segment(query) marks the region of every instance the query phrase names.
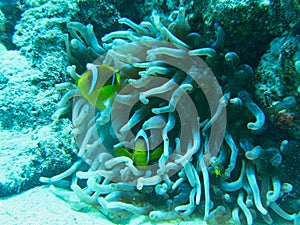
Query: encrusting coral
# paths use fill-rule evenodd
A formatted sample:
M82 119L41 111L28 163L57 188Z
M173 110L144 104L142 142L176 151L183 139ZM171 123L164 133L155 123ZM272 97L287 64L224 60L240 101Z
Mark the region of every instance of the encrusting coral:
M254 224L254 221L263 221L268 224L273 223L273 219L298 220L298 212L290 214L278 202L287 195L279 178L266 172L268 167L276 168L282 161L279 149L262 147L248 137L264 132L265 116L262 110L253 101L252 94L235 86L236 82L240 82L242 87L247 88L246 80L254 74L250 66L244 64L239 66L239 56L235 53L220 54L224 33L220 25L216 25L217 33L216 43L203 46L200 34L192 33L185 15L185 8L180 8L167 18L154 12L149 20L137 24L126 18L120 18L119 23L129 26L129 30L112 32L102 37L101 44L97 41L92 25L85 26L76 22L69 22L68 27L73 38L67 45L70 58L78 58L88 55L97 58L94 62L86 65L87 71L81 76L77 74L74 66L68 68L76 84L68 83L56 85L59 89L70 89L58 104L59 108L52 118L56 121L70 106L69 100L73 99L72 121L74 126L73 133L79 149L77 154L80 159L66 172L51 178L41 177L41 182L59 185L66 177L73 176L70 185L72 192L66 194L53 187L53 191L58 195L72 202L75 208L91 205L100 206L99 210L115 222L126 212L137 214L148 215L150 219L158 221L185 218L194 213L199 213L210 224L223 223L227 220L233 224ZM224 95L216 77L199 56L209 64L220 59L234 75L224 86ZM240 123L235 131L232 124L226 125L226 105L227 114L245 112L245 117L240 116ZM225 213L231 214L232 218L224 217Z

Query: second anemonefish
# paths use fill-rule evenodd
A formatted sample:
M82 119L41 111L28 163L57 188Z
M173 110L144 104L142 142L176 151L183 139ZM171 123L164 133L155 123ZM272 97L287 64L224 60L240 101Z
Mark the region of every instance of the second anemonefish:
M163 146L161 145L157 147L153 150L150 150L149 144L148 142L148 138L144 130L140 130L136 136L133 150L131 151L123 147L119 146L114 149L115 156L125 156L130 158L134 161L135 165L139 167L143 167L147 166L151 162L158 160L161 156L163 152Z

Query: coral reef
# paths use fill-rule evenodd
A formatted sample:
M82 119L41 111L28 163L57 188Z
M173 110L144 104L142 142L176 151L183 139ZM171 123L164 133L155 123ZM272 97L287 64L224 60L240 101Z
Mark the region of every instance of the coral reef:
M108 1L110 2L94 0L90 0L88 1L79 1L77 6L81 9L71 18L74 20L85 24L89 23L93 24L94 28L94 32L98 35L102 35L113 30L120 29L120 27L117 21L120 17L120 9L129 9L121 4L131 4L123 1Z
M195 16L190 19L192 26L197 25L199 26L199 20L202 19L201 27L201 34L207 38L213 38L214 32L213 26L217 22L222 26L226 34L225 48L231 49L238 53L243 63L247 63L253 66L257 66L257 60L267 49L270 41L274 38L282 35L284 31L290 27L292 23L298 23L300 14L299 7L299 3L292 0L286 1L250 0L236 1L228 0L214 1L208 0L204 1L200 0L195 0L194 7L192 12Z
M13 42L27 58L29 58L34 66L39 66L44 61L48 60L44 58L50 56L54 57L56 61L61 61L60 67L63 68L67 65L64 63L68 60L65 58L64 47L65 41L63 31L65 24L78 9L76 4L71 1L47 1L49 2L28 9L22 13L22 17L17 26L16 27L16 31L13 37ZM44 68L41 65L40 68Z
M69 82L58 85L60 89L64 88L68 90L59 103L59 108L52 118L57 122L69 105L69 101L73 99L72 121L74 126L72 133L77 141L79 159L70 169L53 177L40 177L41 182L54 184L72 176L70 187L73 191L66 194L53 187L53 192L63 198L70 201L75 209L82 210L88 205L100 205L99 210L117 224L122 222L119 218L129 218L131 214L148 215L150 220L157 221L183 219L191 215L199 215L210 224L220 223L247 224L262 223L271 224L276 220L299 221L299 196L293 192L293 183L285 183L285 176L276 173L282 164L286 140L273 140L267 126L265 114L255 102L253 95L253 87L248 80L254 79L255 73L249 65L241 63L238 54L224 50L225 33L221 25L217 24L215 41L208 48L200 34L192 32L185 13L185 8L181 7L168 17L154 11L149 20L137 24L127 18L119 18L119 23L129 26L129 30L114 31L103 36L100 43L96 41L91 24L85 26L77 22L67 23L72 38L68 46L69 57L75 59L92 54L95 60L86 65L87 71L81 75L77 74L75 66L69 67L70 74L75 80L75 85ZM206 63L216 70L215 78ZM292 103L288 100L280 108ZM217 79L223 87L223 95ZM226 113L228 118L226 127Z
M1 93L0 100L1 104L0 113L1 117L0 121L2 129L11 129L20 131L28 129L34 129L39 126L51 124L51 116L48 112L55 111L56 107L55 103L60 97L59 93L54 90L49 88L55 83L57 78L54 78L55 74L52 74L53 78L52 80L50 75L47 81L46 77L47 73L42 73L42 71L32 68L29 61L17 51L4 51L2 55L0 56L1 60L0 64L2 69L0 74L1 80ZM11 118L13 114L13 120Z
M0 130L0 139L1 143L0 148L0 164L1 168L0 185L0 197L5 197L16 194L34 187L40 184L39 181L40 176L47 176L67 169L72 163L74 159L74 156L69 148L70 144L69 134L67 131L71 129L71 123L67 120L61 120L57 130L55 130L47 126L36 129L32 131L27 131L26 133L14 130Z
M1 167L1 192L1 196L9 196L39 185L39 177L44 174L47 175L55 173L59 170L63 171L71 164L74 156L71 146L71 140L68 135L71 131L71 122L67 119L63 119L53 126L52 122L51 115L56 109L56 103L61 96L59 92L54 89L54 84L67 79L65 66L67 66L66 57L62 58L60 65L58 59L44 52L44 61L40 62L40 69L34 68L30 60L23 55L18 51L7 50L1 43L0 50L0 63L1 67L0 78L0 129L1 139L0 143Z
M273 39L270 45L270 50L263 55L257 69L255 81L256 94L259 104L263 106L268 114L273 125L288 133L298 140L300 135L299 101L300 79L298 66L300 58L300 39L299 35L294 35L293 30L283 36Z

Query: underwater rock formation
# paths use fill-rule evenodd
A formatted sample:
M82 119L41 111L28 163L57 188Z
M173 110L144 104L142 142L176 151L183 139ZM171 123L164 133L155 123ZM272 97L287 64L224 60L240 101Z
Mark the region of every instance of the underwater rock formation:
M55 58L55 60L60 61L60 68L65 68L67 60L64 51L65 40L63 31L65 24L78 9L77 4L72 1L47 1L47 3L40 3L24 11L22 15L21 19L15 28L16 30L13 37L13 42L27 58L31 60L32 65L36 66L39 68L45 68L39 65L44 61L48 61L45 57L51 56ZM26 5L21 7L26 7Z
M54 130L47 126L24 133L16 130L1 130L0 133L1 137L0 138L1 143L0 148L0 164L1 168L0 185L0 197L7 197L16 194L34 187L40 184L39 180L40 176L45 176L66 170L72 163L74 156L69 148L70 144L70 139L67 130L71 128L71 124L66 120L60 121L60 125L58 130Z
M7 51L3 49L0 54L0 65L2 69L0 73L0 134L1 138L0 153L1 158L0 195L2 197L18 193L38 185L40 176L57 172L57 168L61 171L65 170L72 161L72 152L70 149L70 142L69 133L71 130L71 125L70 121L66 119L62 119L57 123L56 128L49 125L52 123L49 113L55 111L55 100L60 97L58 93L55 95L53 91L43 88L41 81L39 88L36 85L42 76L41 71L31 68L28 60L17 51Z
M192 12L195 16L191 20L192 26L198 25L201 20L203 21L201 32L205 38L213 38L214 34L214 25L217 21L222 26L226 34L225 47L235 51L240 55L243 63L247 63L253 66L257 66L257 58L261 56L268 48L269 42L274 38L282 35L285 30L295 23L299 22L300 11L299 6L299 2L293 0L283 1L255 0L245 0L241 1L237 0L224 0L220 1L202 0L196 0L194 3L194 8Z
M271 42L269 51L263 55L258 66L255 79L256 95L259 102L269 114L270 119L275 126L284 131L287 132L296 139L300 139L300 109L299 105L300 85L300 39L299 35L294 35L292 31L281 37L276 38Z

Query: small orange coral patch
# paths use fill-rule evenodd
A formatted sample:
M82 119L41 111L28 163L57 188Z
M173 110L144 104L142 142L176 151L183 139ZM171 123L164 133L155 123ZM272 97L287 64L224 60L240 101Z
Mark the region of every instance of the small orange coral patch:
M282 113L278 113L275 119L275 125L279 127L279 128L283 130L287 130L296 126L296 124L294 122L294 118L292 114L285 112L280 112Z

